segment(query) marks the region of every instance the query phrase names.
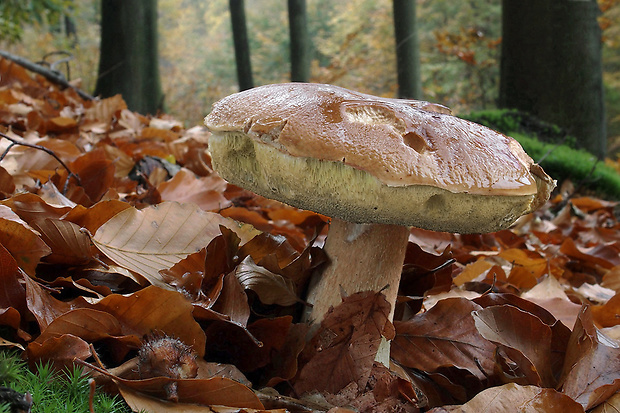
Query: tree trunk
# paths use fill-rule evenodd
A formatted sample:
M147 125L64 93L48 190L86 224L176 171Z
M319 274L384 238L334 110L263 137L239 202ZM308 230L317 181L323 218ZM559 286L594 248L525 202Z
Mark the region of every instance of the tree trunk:
M252 71L250 57L250 51L247 33L244 5L244 0L229 0L229 4L234 42L238 81L240 90L245 90L253 87Z
M417 34L415 4L415 0L393 0L393 15L396 45L398 85L399 87L398 96L404 98L418 99L422 97L420 74L418 37Z
M291 75L291 81L296 82L308 82L310 77L310 64L309 41L307 26L306 0L288 0L288 13L289 19L290 41Z
M597 19L600 12L596 0L571 1L567 0L503 0L502 21L503 32L499 102L501 107L518 109L532 113L542 119L558 125L577 138L579 145L601 158L606 154L606 143L602 75L601 34Z
M163 105L163 95L159 73L158 50L157 17L157 0L101 0L101 41L99 71L95 94L106 98L120 93L130 109L144 114L149 113L153 114L162 109Z

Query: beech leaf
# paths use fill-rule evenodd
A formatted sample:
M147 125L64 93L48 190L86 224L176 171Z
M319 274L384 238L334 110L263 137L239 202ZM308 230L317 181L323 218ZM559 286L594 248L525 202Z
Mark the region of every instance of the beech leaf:
M499 305L477 310L472 313L476 327L482 336L502 348L514 362L518 364L527 380L527 384L554 388L555 382L551 368L551 350L552 332L550 327L542 322L539 318L518 308L511 305Z
M533 386L522 386L512 383L501 386L489 388L480 393L464 405L458 406L447 406L431 409L429 413L453 412L468 413L514 412L527 413L556 413L560 411L563 413L583 413L584 411L580 405L568 397L552 389Z
M296 393L301 394L314 390L336 394L350 383L356 383L359 389L365 389L382 336L390 339L393 335L393 329L388 317L390 306L382 294L370 291L357 293L345 298L341 304L330 309L323 320L319 329L310 344L311 354L309 362L303 366L295 385Z
M244 242L255 234L240 230L240 225L217 214L203 211L191 204L182 204L174 202L165 202L140 210L130 208L123 210L99 227L92 239L97 248L115 263L141 275L152 284L164 288L172 288L163 281L160 270L169 268L188 255L198 251L205 246L220 233L219 225L223 225L237 232Z
M36 267L42 258L50 254L51 250L47 244L42 240L38 233L8 207L4 205L0 205L0 241L16 260L19 266L29 275L34 276Z
M439 368L453 366L467 370L482 380L493 374L494 365L493 361L495 345L483 338L476 328L471 311L480 310L480 306L464 298L448 298L437 302L429 311L417 315L405 322L395 322L396 336L391 345L391 357L404 366L430 372L435 371ZM480 365L485 372L480 371Z
M256 292L261 302L268 305L275 304L286 306L292 305L300 301L295 292L293 282L279 274L276 274L258 265L252 260L251 256L247 256L237 267L235 271L235 275L244 289L248 289Z

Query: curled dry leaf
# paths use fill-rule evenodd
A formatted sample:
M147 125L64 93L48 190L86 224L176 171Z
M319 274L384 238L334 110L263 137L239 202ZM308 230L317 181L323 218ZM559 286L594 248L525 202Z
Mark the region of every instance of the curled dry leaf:
M158 185L158 189L163 201L173 201L196 204L202 209L206 211L218 211L233 204L222 195L227 183L220 178L214 175L201 178L197 178L191 171L182 168L173 178Z
M587 410L600 404L620 390L620 344L603 335L594 325L589 307L585 306L579 315L568 344L562 379L560 383L562 392L578 402Z
M83 265L88 263L92 259L90 239L86 233L82 232L80 227L72 222L49 218L39 219L32 222L32 226L40 232L42 238L51 249L52 253L44 258L45 261L54 264Z
M36 267L42 258L50 254L51 250L47 244L42 240L38 233L8 207L4 205L0 205L0 244L4 245L11 254L16 260L19 266L29 275L34 276L36 272Z
M182 294L152 286L150 286L127 296L115 294L106 297L92 306L96 310L107 312L116 318L121 324L123 334L127 335L131 334L139 338L154 331L158 331L179 339L193 348L199 356L203 356L206 338L202 329L192 316L192 305Z
M7 308L11 307L18 311L17 324L9 324L14 328L19 328L19 314L24 312L26 308L26 296L24 287L20 284L21 275L16 260L2 244L0 244L0 308Z
M617 293L603 305L599 306L592 306L592 312L594 320L598 326L605 328L606 327L612 327L620 324L620 294Z
M131 208L121 211L99 227L92 239L97 248L115 263L139 274L145 278L152 284L164 288L172 288L163 282L160 270L169 268L188 255L197 251L208 244L210 240L219 235L219 226L223 225L237 232L244 243L254 235L241 230L238 224L217 214L202 211L192 204L181 204L174 202L165 202L160 204L139 210Z
M554 387L555 381L551 367L551 352L552 330L537 317L510 305L499 305L477 310L472 313L476 327L483 337L499 346L503 351L518 367L523 379L514 378L514 381L520 380L520 384L528 384L545 387ZM503 372L505 378L511 381L508 376L507 372Z
M163 377L158 377L136 380L125 379L114 375L107 371L86 363L81 363L102 374L113 379L121 391L129 391L130 401L135 392L155 398L165 400L167 397L166 388L175 383L179 403L195 404L207 406L216 405L255 409L263 409L264 407L254 392L246 386L228 378L220 377L214 377L207 379L174 379Z
M390 306L381 292L358 292L343 299L341 304L329 310L309 345L307 354L301 356L309 360L301 369L295 384L295 391L300 394L315 390L336 394L352 382L362 392L366 387L382 336L389 340L393 338L394 330L388 318Z
M87 360L92 354L89 345L86 341L76 336L69 334L64 334L57 337L52 337L46 340L42 343L36 342L31 342L26 349L26 354L29 363L32 369L38 363L53 362L54 366L60 369L63 367L70 369L74 366L74 359Z
M476 328L471 311L480 310L480 306L464 298L449 298L438 302L429 311L417 315L405 322L395 322L396 336L392 343L391 350L391 357L403 366L432 372L443 366L453 366L467 370L482 380L493 374L494 365L493 361L495 345L483 338Z
M450 406L438 407L430 410L429 413L455 412L465 413L498 412L543 413L556 413L560 411L564 413L583 413L584 411L581 405L580 405L568 397L552 389L533 386L522 386L512 383L490 388L478 394L471 400L465 404L460 406Z
M251 256L247 256L237 267L235 271L235 275L240 283L244 288L256 292L261 302L268 305L275 304L283 306L290 306L300 301L294 290L294 286L292 281L278 274L276 274L258 265L252 260Z

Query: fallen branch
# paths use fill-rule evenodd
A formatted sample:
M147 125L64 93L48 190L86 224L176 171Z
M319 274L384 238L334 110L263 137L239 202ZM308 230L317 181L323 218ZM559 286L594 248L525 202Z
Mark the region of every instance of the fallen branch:
M68 166L50 149L40 145L32 144L20 141L5 134L0 132L0 138L5 138L11 142L4 152L0 156L0 162L5 158L8 153L14 146L18 145L28 147L46 152L48 154L57 160L61 165L67 172L68 174L63 190L63 194L65 194L67 190L69 181L72 176L76 181L79 186L82 186L81 181L78 175L72 172Z
M12 61L28 70L41 75L51 82L63 87L72 89L82 98L86 100L92 100L95 98L80 89L70 84L63 75L55 71L53 71L19 56L10 53L2 50L0 50L0 56Z

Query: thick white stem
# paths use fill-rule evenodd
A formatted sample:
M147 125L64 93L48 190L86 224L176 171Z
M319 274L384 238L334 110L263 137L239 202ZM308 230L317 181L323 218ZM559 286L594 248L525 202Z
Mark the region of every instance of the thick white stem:
M310 288L308 300L313 306L309 319L315 326L319 324L330 307L342 303L341 292L349 295L362 291L382 291L391 306L389 318L393 319L394 310L406 249L409 232L408 227L379 224L356 224L332 219L324 249L331 262L324 270L318 282ZM386 354L383 354L381 362L389 366L389 343ZM381 353L385 353L384 344Z

